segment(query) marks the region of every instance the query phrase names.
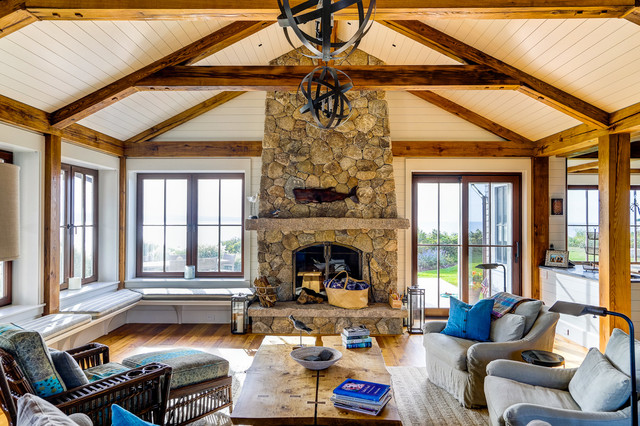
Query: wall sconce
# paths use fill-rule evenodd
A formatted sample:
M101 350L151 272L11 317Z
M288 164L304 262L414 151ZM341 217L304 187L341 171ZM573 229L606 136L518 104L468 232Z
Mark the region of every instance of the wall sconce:
M409 334L422 334L425 321L425 290L417 287L417 286L408 287L408 314L409 316L407 330Z
M19 167L9 163L0 162L0 261L9 261L19 258Z

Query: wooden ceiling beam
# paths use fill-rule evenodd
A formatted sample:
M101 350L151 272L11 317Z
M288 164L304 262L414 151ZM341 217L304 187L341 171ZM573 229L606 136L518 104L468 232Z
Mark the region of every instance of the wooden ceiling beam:
M490 67L499 72L518 80L522 83L518 90L523 93L587 124L600 128L606 128L609 124L609 114L605 111L598 108L510 65L421 22L415 21L381 21L382 24L429 47L439 46L438 52L444 50L453 53L468 62Z
M64 129L56 129L49 125L49 114L39 109L9 98L0 95L0 121L28 130L61 137L67 141L76 144L98 151L112 155L120 156L124 153L123 142L117 139L99 132L77 124L72 125Z
M135 83L135 87L140 90L225 90L268 91L277 90L294 91L298 89L301 81L315 67L309 66L175 66L166 68ZM339 68L351 78L356 90L418 90L442 88L453 89L508 89L513 90L519 87L518 81L487 67L474 65L436 66L412 66L406 65L396 66L387 65L383 66L344 66Z
M480 115L450 100L430 91L410 91L410 93L438 107L496 135L507 140L528 144L532 144L531 140Z
M125 144L130 144L148 141L165 133L172 129L181 125L243 94L247 92L239 91L227 91L216 95L211 98L172 117L136 135L125 141Z
M41 19L78 20L145 20L154 19L177 20L188 20L208 18L239 19L244 20L273 20L280 14L276 0L256 1L252 0L83 0L26 0L28 10ZM417 0L377 0L376 19L416 19L439 18L496 19L526 19L619 18L635 6L634 0L585 0L581 1L553 0L485 0L481 2L473 0L443 0L428 2ZM357 14L353 7L336 13L336 19L357 20Z
M110 84L74 102L59 109L51 114L51 124L57 128L63 128L74 123L136 92L134 85L137 81L167 67L179 64L192 59L210 55L225 48L266 27L273 22L238 21L230 24L213 33L206 36Z
M625 15L625 19L637 25L640 25L640 8L635 8L635 10L630 13L626 16Z
M591 171L596 170L596 174L597 172L599 162L597 161L593 161L595 162L591 162L578 165L572 166L567 167L567 173L574 173L586 171Z
M194 157L257 157L261 156L262 150L262 141L167 141L159 142L147 141L134 144L127 144L125 150L125 156L129 158L136 157L161 158L166 158L173 157L177 158Z
M535 145L509 141L397 141L392 141L392 152L394 157L533 157L535 153Z
M0 38L1 38L21 29L38 20L33 14L26 9L25 0L6 0L1 2L0 3Z

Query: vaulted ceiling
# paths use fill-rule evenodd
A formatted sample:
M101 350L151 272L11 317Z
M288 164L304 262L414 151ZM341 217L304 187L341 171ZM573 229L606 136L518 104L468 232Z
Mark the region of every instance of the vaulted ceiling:
M412 66L489 66L521 82L516 90L480 90L476 87L419 86L419 92L399 90L387 92L392 140L405 141L511 141L534 146L538 153L548 155L593 150L584 142L624 119L625 130L635 130L640 101L640 26L633 5L603 5L599 19L538 19L552 13L542 9L522 16L515 8L476 10L471 17L532 17L536 19L462 19L454 14L424 12L413 14L421 21L386 21L397 16L380 0L375 22L359 48L391 65ZM106 94L99 106L84 102L98 91L121 80L132 79L128 87L136 85L131 75L164 60L175 51L200 49L197 54L161 64L156 70L180 64L201 67L268 65L270 61L292 49L277 24L255 22L204 48L197 44L240 23L218 17L224 13L202 12L199 0L178 2L195 5L183 15L171 10L161 19L136 20L136 16L109 18L115 12L93 9L82 1L84 9L71 15L70 1L48 1L51 10L13 1L14 9L0 13L0 96L0 120L9 121L2 113L2 102L18 101L11 108L37 108L53 129L70 129L66 133L90 130L97 139L125 141L261 141L264 121L264 92L259 90L233 94L214 84L204 84L196 90L164 90L164 79L149 91L147 86ZM354 21L338 20L338 37L347 40L357 27ZM565 146L579 135L581 145L573 151ZM596 7L583 10L581 16L596 15ZM272 11L264 9L264 18L271 18ZM150 10L137 13L161 14Z

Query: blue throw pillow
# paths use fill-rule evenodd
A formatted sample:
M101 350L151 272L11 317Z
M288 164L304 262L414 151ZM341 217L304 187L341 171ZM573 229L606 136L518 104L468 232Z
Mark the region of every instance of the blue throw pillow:
M116 404L111 405L112 421L112 426L146 426L150 425L153 426L153 424L142 420L133 414Z
M471 340L484 341L488 341L490 336L491 322L491 313L493 309L494 299L485 299L478 302L474 305L467 304L451 296L450 301L450 312L446 327L442 332L444 334Z

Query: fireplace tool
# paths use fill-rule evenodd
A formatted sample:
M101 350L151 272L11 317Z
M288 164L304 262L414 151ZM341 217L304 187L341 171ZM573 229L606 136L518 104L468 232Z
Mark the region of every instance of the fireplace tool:
M371 257L372 257L371 253L366 253L365 257L366 257L368 267L369 283L369 292L368 296L369 300L369 303L374 303L376 302L374 294L372 289L373 289L372 277L371 272Z

